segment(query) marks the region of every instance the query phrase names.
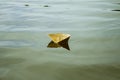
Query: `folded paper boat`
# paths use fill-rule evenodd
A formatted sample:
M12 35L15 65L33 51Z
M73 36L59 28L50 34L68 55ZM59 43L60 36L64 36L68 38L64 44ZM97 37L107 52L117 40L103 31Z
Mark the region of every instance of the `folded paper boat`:
M52 41L49 43L47 47L51 48L55 48L62 47L68 50L70 50L68 43L69 37L70 39L70 34L56 33L54 34L49 34L49 38L50 37Z

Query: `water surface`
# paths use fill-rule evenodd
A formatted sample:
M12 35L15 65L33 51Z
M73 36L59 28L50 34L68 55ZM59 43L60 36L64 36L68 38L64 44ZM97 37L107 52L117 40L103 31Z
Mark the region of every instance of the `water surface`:
M0 80L120 80L120 48L120 26L119 28L120 22L120 11L112 11L115 10L120 9L119 0L61 0L23 0L19 0L21 1L15 0L10 1L8 0L1 0L0 3ZM57 33L59 32L71 34L71 39L70 37L69 45L72 51L67 51L66 49L60 48L48 48L46 47L50 41L48 34L51 33ZM49 5L49 7L44 7L44 5ZM29 7L24 5L29 4Z

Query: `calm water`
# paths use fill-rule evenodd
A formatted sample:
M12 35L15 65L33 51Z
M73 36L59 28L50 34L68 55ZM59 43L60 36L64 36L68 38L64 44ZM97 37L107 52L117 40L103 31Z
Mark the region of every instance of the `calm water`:
M120 9L120 0L0 0L0 80L120 80L120 11L111 11L115 9ZM69 45L72 51L67 51L66 49L60 48L48 48L46 47L50 41L48 34L51 33L57 33L60 32L71 34L71 39L70 37ZM44 5L49 5L49 7L44 7ZM24 5L29 4L29 7Z

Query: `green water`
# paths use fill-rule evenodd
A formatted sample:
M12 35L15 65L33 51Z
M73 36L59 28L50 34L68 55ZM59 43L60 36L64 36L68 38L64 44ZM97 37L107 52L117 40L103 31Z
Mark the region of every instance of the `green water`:
M0 3L0 80L120 80L120 26L119 28L120 22L120 11L111 11L115 9L120 9L119 0L80 0L48 0L44 1L40 0L27 0L29 1L21 0L22 1L14 0L11 1L7 0L1 0ZM63 48L47 48L48 43L50 42L50 38L48 36L49 33L59 33L57 32L67 33L71 35L69 42L69 44L71 51L69 51ZM49 5L49 7L44 7L44 5ZM29 4L29 7L24 5Z

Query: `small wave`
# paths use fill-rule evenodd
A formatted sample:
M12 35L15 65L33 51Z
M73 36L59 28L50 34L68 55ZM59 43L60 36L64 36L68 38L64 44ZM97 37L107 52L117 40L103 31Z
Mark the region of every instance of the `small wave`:
M2 40L4 41L0 41L0 47L22 47L33 46L33 43L27 41L21 40Z

